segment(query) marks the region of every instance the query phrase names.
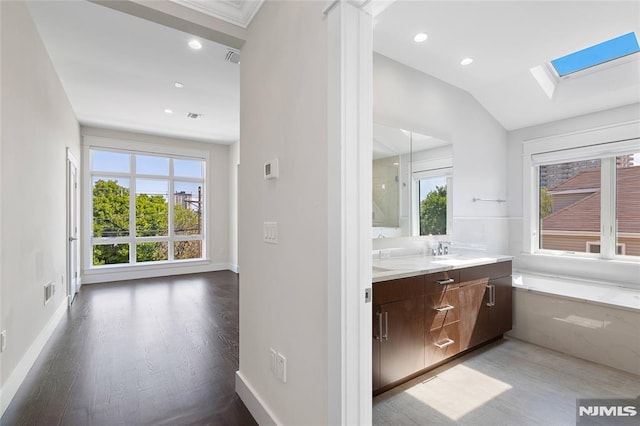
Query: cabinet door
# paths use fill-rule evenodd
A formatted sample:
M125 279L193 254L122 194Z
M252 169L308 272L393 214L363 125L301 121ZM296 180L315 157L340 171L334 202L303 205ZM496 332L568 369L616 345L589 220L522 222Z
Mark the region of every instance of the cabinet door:
M460 309L459 315L460 319L459 328L460 346L460 350L465 350L485 341L490 334L490 320L488 311L489 307L486 305L488 293L488 280L477 280L460 287L459 291Z
M381 306L383 316L380 346L380 387L392 383L408 376L424 368L424 297L418 297L387 304Z
M381 387L380 382L380 347L381 343L380 338L380 334L381 330L379 321L382 317L382 308L379 306L373 306L373 315L372 330L373 334L372 339L372 383L373 391L377 390Z
M491 325L492 325L490 338L496 337L505 333L512 329L512 289L511 276L489 281L489 285L493 286L493 290L494 294L493 299L493 305L490 310L491 316Z

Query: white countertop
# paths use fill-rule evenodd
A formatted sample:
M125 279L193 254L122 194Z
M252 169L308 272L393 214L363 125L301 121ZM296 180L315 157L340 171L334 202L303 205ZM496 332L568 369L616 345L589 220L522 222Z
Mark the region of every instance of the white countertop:
M513 260L513 256L499 255L489 255L485 253L474 253L454 254L456 253L440 256L415 255L398 257L390 257L382 259L373 259L372 263L373 269L372 282L378 282L426 274L494 263Z

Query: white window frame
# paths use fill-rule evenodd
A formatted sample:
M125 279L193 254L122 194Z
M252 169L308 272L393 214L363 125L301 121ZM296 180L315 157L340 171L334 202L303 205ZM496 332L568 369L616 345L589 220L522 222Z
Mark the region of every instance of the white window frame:
M590 248L598 246L597 247L601 250L600 251L602 250L601 243L600 241L587 241L586 244L586 252L589 253L593 253ZM620 251L620 255L625 255L626 248L626 244L624 243L616 243L616 254L619 250Z
M446 177L447 193L447 206L446 229L446 234L440 236L449 238L452 234L453 214L453 169L451 163L451 159L446 159L430 165L432 167L437 167L412 172L411 187L411 210L410 214L412 227L412 236L420 236L420 211L419 188L419 180L429 178L442 177ZM422 167L430 167L427 164Z
M83 150L84 164L88 165L83 169L83 189L84 207L83 228L84 232L83 245L83 268L85 272L115 270L139 270L161 266L172 266L184 264L198 264L204 262L209 262L209 254L207 248L208 229L207 211L208 213L207 178L209 171L209 153L205 151L137 141L91 136L85 136ZM138 237L130 232L127 237L105 238L93 238L93 210L92 180L94 176L115 177L127 178L130 182L129 190L130 196L135 197L135 179L167 180L169 184L169 194L172 194L174 181L185 182L202 182L204 197L202 217L202 235L184 235L176 236L170 231L167 236L157 237ZM93 172L92 168L91 155L91 150L107 151L138 155L167 157L175 159L196 160L203 161L203 178L173 177L173 170L169 170L169 175L165 176L135 174L135 157L131 156L130 171L126 173L110 172ZM93 245L100 244L101 240L105 243L130 244L129 263L103 265L93 265ZM136 244L145 242L167 242L169 246L169 260L159 261L136 262ZM202 258L173 260L173 242L189 240L202 240ZM168 220L171 222L173 207L173 199L170 195L168 206ZM135 231L135 209L130 209L130 223ZM168 230L172 230L173 224L168 222Z
M637 262L640 257L619 255L615 254L616 235L615 186L616 156L633 152L640 152L640 127L636 121L627 123L563 135L525 141L523 151L523 213L523 248L526 253L537 255L551 255L572 258L589 258L597 260L622 259ZM600 238L602 250L600 254L588 253L579 253L539 249L539 166L549 164L583 160L592 158L601 158L601 233Z

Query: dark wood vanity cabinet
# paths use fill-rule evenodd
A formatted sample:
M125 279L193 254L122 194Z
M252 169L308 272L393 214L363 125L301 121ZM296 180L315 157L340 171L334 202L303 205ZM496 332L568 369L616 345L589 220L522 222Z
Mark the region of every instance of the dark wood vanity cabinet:
M511 276L511 261L503 262L375 283L373 287L373 391L381 392L402 381L417 375L453 356L497 337L510 330L512 325Z
M420 276L387 281L375 284L374 288L373 303L373 387L374 391L380 388L400 380L424 368L424 276Z
M461 313L460 324L460 349L465 350L476 346L501 335L512 329L512 302L511 261L466 268L460 270L460 288L459 292Z

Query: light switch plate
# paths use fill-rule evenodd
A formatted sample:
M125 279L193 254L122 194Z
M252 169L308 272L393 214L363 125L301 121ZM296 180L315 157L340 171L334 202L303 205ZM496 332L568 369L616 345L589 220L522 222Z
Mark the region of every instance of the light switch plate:
M278 222L264 222L263 227L263 239L265 243L276 244L278 243Z

